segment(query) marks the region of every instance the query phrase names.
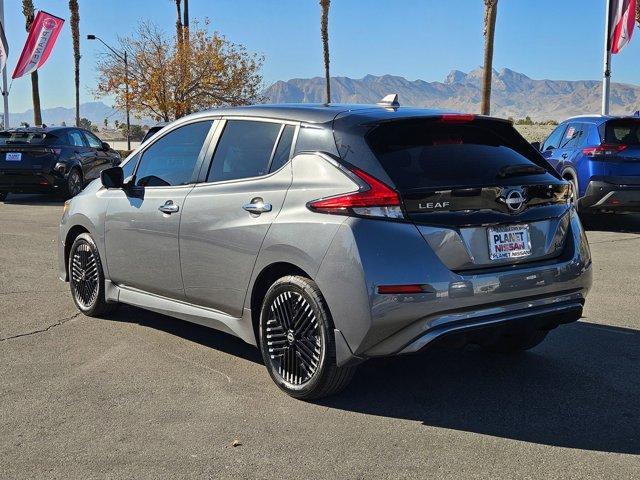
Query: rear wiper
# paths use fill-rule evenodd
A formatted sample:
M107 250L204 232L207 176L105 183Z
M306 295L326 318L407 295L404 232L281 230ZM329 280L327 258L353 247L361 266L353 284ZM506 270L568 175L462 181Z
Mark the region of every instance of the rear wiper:
M497 176L501 178L512 177L510 176L530 175L541 174L546 173L546 170L540 166L534 165L520 164L522 165L511 165L505 166L500 168Z

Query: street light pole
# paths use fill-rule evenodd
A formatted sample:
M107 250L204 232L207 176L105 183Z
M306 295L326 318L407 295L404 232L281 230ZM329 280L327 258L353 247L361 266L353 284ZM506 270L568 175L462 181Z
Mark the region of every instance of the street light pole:
M86 36L88 40L98 40L107 48L118 58L123 61L125 70L125 99L126 121L127 150L131 150L130 129L130 117L129 94L129 86L128 63L128 57L127 52L125 49L122 54L118 52L106 43L99 37L95 35L90 34Z
M129 89L128 66L128 59L127 52L125 49L124 54L125 78L125 98L126 120L127 127L126 125L127 146L127 150L131 150L130 127L130 119L129 96Z

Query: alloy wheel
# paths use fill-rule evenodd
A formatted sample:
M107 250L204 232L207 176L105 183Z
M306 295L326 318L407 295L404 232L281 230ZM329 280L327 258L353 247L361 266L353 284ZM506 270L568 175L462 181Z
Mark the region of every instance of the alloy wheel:
M76 170L72 170L69 175L68 184L68 188L70 196L74 196L81 192L82 188L82 182L80 174Z
M269 308L265 334L270 362L273 369L286 383L296 386L301 386L308 382L318 370L324 347L323 337L320 324L313 308L309 302L298 292L288 290L279 294L272 302Z
M86 243L80 243L73 253L71 261L71 281L75 298L80 307L87 309L90 308L96 300L99 292L99 275L97 259L90 246Z

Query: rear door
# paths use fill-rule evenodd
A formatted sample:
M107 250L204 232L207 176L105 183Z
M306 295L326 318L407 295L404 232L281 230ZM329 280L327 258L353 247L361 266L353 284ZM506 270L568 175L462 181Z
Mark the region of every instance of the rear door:
M201 120L176 127L159 137L143 150L135 171L135 186L125 190L117 189L108 190L103 194L109 198L105 224L105 239L109 276L115 283L175 299L185 299L179 257L178 234L186 196L193 187L208 142L213 120ZM132 157L126 168L136 159Z
M297 128L295 124L266 120L243 120L229 119L220 125L218 133L219 139L208 154L209 161L201 175L203 183L196 185L186 199L180 233L180 255L186 295L191 302L221 311L240 318L251 274L262 243L273 220L281 209L288 188L291 182L291 169L289 161Z
M559 255L563 247L569 220L569 186L507 122L483 119L460 122L441 121L437 119L392 122L374 129L367 137L368 143L401 195L406 215L414 221L429 244L451 270L469 270L541 260Z
M85 137L81 131L77 129L69 129L67 132L68 141L72 147L72 156L78 159L81 166L84 180L86 183L96 178L95 172L93 170L95 161L94 160L94 155L93 151L89 146Z

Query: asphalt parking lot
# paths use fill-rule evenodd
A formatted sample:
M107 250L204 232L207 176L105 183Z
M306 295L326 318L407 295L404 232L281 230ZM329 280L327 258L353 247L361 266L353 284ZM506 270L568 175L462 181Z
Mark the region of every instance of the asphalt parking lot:
M288 398L273 385L256 350L231 336L127 306L107 321L78 315L65 284L56 279L56 237L62 202L47 197L11 196L0 208L0 477L5 478L405 478L640 478L640 217L593 222L588 233L594 260L594 285L582 321L555 330L542 345L519 357L492 356L476 350L447 351L367 363L344 394L312 404Z

